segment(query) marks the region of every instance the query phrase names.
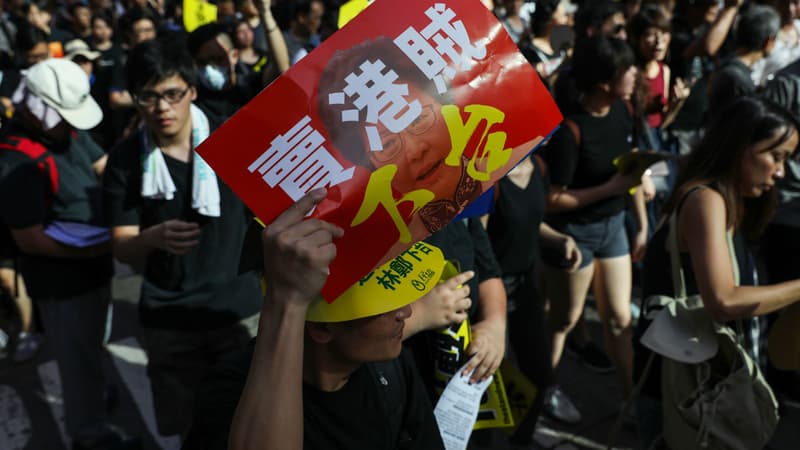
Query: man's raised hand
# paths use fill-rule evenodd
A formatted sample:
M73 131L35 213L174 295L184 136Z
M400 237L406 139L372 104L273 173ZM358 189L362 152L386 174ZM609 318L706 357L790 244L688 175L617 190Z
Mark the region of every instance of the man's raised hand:
M262 234L264 253L264 267L267 290L277 297L292 301L299 301L305 306L318 296L329 275L329 266L337 254L334 241L343 235L343 230L334 224L317 219L303 219L313 208L326 197L326 189L316 189L299 200L265 228Z

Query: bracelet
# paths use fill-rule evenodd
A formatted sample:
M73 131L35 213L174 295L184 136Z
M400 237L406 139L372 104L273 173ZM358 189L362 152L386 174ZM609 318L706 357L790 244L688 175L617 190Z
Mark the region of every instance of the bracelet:
M274 31L278 30L279 28L280 27L277 26L267 29L267 33L272 33Z

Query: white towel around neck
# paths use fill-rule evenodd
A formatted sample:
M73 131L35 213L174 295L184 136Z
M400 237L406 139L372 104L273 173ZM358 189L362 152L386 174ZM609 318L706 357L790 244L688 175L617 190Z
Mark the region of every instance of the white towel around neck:
M220 217L220 197L216 174L206 162L196 152L196 148L211 134L208 119L199 107L192 103L191 108L192 132L192 208L202 215L210 217ZM142 128L142 141L143 147L141 196L145 198L170 200L174 198L176 190L175 185L171 177L162 152L158 147L151 145L147 130Z

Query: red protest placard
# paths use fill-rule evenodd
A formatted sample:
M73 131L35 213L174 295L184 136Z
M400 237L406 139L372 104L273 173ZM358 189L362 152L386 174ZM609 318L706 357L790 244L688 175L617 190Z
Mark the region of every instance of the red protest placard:
M562 118L545 87L494 16L477 0L440 1L410 0L402 1L378 0L252 100L199 147L198 152L264 223L269 223L308 191L324 185L329 194L312 215L343 227L346 235L337 242L338 256L331 267L331 275L322 293L329 302L378 265L444 226L554 130Z

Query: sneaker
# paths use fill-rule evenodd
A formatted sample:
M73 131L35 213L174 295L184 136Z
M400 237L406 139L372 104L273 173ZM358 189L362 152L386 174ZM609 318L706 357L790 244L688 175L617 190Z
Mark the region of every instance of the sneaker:
M42 337L40 334L33 333L19 332L17 343L14 353L13 360L16 362L21 362L26 361L34 357L37 353L41 345Z
M551 386L544 392L543 407L543 412L552 418L568 424L576 424L580 422L582 418L580 413L574 404L558 386Z
M567 339L566 351L578 358L582 365L591 370L598 373L607 373L613 371L615 368L612 362L600 348L591 341L582 346L578 346L572 339Z

